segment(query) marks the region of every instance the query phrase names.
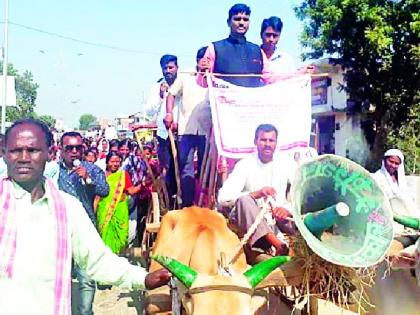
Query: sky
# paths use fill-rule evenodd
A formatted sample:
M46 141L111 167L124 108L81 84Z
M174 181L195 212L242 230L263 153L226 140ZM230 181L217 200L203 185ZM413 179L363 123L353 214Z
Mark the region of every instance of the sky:
M227 37L229 30L226 21L229 8L238 1L214 0L208 2L187 0L170 1L158 0L151 1L139 0L75 0L71 1L31 0L9 0L9 60L19 72L30 70L39 86L35 109L38 114L47 114L62 120L70 128L76 127L80 116L87 112L99 118L112 119L118 115L129 115L142 110L141 104L147 97L152 86L161 76L159 60L162 55L168 53L177 55L180 70L194 68L197 49L210 43ZM295 16L292 8L300 2L297 0L243 1L251 7L251 25L246 37L250 41L260 44L259 30L263 19L272 16L280 17L284 24L279 46L281 50L291 55L297 65L301 64L300 55L302 51L298 39L302 29L302 24ZM0 20L4 22L4 0L0 4ZM1 30L0 43L3 47L3 24L0 24ZM69 37L79 41L66 39L61 37ZM102 46L112 46L116 49L107 48Z

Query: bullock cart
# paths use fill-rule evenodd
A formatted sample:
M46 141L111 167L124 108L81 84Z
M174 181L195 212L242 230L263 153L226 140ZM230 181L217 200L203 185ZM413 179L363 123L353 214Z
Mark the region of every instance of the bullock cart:
M294 239L292 246L295 257L292 262L278 268L267 278L254 287L250 287L243 278L239 279L231 275L245 275L249 267L243 250L232 262L228 256L232 253L237 253L238 245L242 248L239 238L227 227L225 219L214 211L196 208L172 211L164 216L161 223L160 218L164 213L168 203L163 187L156 178L154 184L157 192L154 196L153 205L147 215L147 225L141 251L147 255L151 252L156 256L167 256L180 262L191 270L186 274L198 274L196 282L175 286L178 290L171 296L169 287L163 287L147 293L147 311L151 314L176 314L180 312L179 307L181 303L188 314L254 314L291 314L299 314L294 308L295 304L306 304L306 309L302 310L303 314L369 314L371 306L366 298L365 287L379 280L372 269L363 274L358 270L342 267L318 256L311 246L307 246L308 239L313 243L328 243L328 234L315 241L314 236ZM213 136L210 136L200 174L200 189L197 205L214 208L218 179L217 167L218 157ZM261 255L248 255L248 263L254 264L266 258ZM340 227L346 229L339 237L348 235L356 225L344 225ZM268 293L267 287L274 287L282 292L281 296ZM166 259L155 258L164 266L176 264ZM162 266L154 261L149 264L151 272ZM370 180L364 179L352 189L357 190ZM344 185L347 179L343 179L338 183L332 183L336 186ZM330 190L326 195L318 200L329 200ZM337 247L337 257L341 255L342 247ZM343 166L341 172L348 171L348 166ZM372 215L369 219L378 220L378 216ZM362 201L371 196L359 196ZM336 302L338 307L331 303L324 300ZM352 248L351 242L347 242L348 248ZM366 226L355 228L362 231ZM203 274L211 276L202 278Z
M292 314L357 314L357 308L353 305L347 305L354 311L346 310L344 306L340 308L331 303L322 302L327 297L320 294L313 296L304 294L304 261L297 259L278 268L253 288L239 277L250 269L245 253L241 251L230 265L228 263L241 244L237 235L230 230L223 216L216 212L208 209L194 207L171 211L163 217L161 228L153 248L153 255L163 255L171 257L195 270L199 275L194 283L181 286L185 289L172 290L172 297L170 287L166 286L147 292L147 314L171 314L175 304L175 310L172 314L179 314L179 308L181 304L188 309L185 314ZM248 255L248 259L252 259L257 266L260 261L267 262L268 256L254 252L253 255ZM154 271L162 266L156 261L152 261L149 270ZM225 313L221 311L218 305L229 311ZM245 310L238 305L249 305ZM163 261L164 267L171 267ZM174 294L181 297L174 299ZM246 300L242 295L249 296Z
M267 258L262 255L246 256L239 238L228 228L225 218L214 210L193 207L171 212L164 216L153 250L153 255L157 256L150 266L151 272L162 265L172 270L170 265L182 263L180 270L187 268L189 282L181 277L177 277L183 285L177 287L177 293L171 296L179 299L171 299L169 287L160 288L147 293L148 314L167 314L172 311L180 313L178 305L182 304L187 314L224 314L223 309L227 310L227 314L299 314L294 308L299 304L306 304L306 308L300 314L363 314L369 314L371 307L365 289L376 280L381 285L379 278L375 273L375 268L356 269L329 262L318 256L307 243L309 238L296 237L290 244L295 257L292 261L278 268L269 276L254 286L247 284L243 277L248 271L248 262L256 263ZM356 227L354 222L349 225L339 226L339 230L348 229L336 236L348 235ZM322 246L329 243L331 235L327 230L317 241ZM363 223L371 222L375 223L378 218L378 212L372 212L375 216L369 215ZM283 294L277 296L266 290L272 286ZM368 292L371 298L378 290L376 285ZM383 212L384 217L389 226L389 212ZM384 234L387 241L392 233L392 227L390 233ZM337 248L338 259L344 259ZM162 256L171 257L170 261ZM382 302L376 298L375 303ZM172 274L178 275L175 269ZM372 258L375 264L376 258Z

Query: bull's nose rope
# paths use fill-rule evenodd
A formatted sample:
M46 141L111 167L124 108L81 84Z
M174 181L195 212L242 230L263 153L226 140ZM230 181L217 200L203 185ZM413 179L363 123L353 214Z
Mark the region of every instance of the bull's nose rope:
M247 232L243 237L234 256L233 257L229 262L228 265L229 266L238 258L243 249L243 247L249 240L263 219L266 214L267 213L272 210L273 206L274 200L271 196L268 196L266 200L262 203L261 207L262 209L257 216L254 222L250 227Z

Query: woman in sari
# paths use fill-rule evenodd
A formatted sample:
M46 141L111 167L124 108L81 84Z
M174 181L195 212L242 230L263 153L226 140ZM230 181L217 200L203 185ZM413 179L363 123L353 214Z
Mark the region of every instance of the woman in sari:
M104 242L114 253L118 254L127 246L129 221L128 200L128 195L134 195L141 189L141 185L133 186L129 174L124 170L120 169L122 161L121 156L115 152L109 152L106 158L106 172L107 182L110 188L110 192L108 196L100 199L97 206L97 222L99 232Z

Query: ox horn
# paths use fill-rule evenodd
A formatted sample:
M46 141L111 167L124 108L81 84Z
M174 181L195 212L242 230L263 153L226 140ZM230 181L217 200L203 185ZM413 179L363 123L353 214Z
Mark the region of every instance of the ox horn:
M195 270L184 264L172 258L160 255L156 255L151 257L153 259L170 271L176 278L188 288L190 288L196 278L198 274Z
M252 288L254 288L265 278L275 269L281 265L291 260L291 256L277 256L257 264L250 269L245 272L244 275L247 279Z

